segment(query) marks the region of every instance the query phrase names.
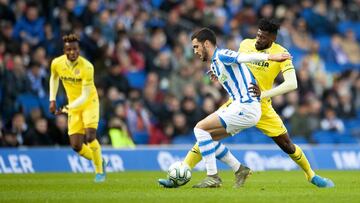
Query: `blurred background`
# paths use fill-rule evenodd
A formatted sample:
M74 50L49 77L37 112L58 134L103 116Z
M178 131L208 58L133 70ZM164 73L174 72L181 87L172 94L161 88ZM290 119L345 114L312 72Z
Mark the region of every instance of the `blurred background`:
M196 122L213 112L227 100L227 95L218 84L212 84L206 74L206 66L193 56L190 37L193 30L199 27L207 26L216 31L219 47L237 50L242 39L255 37L258 18L277 18L282 24L276 40L293 55L298 79L298 90L272 99L274 108L283 119L295 143L358 143L360 136L360 0L352 0L197 0L52 0L46 1L0 0L0 147L69 145L66 115L54 117L48 112L48 84L52 59L62 54L62 35L73 32L80 36L81 54L94 64L96 85L100 99L101 115L98 131L98 136L101 143L115 148L135 146L139 144L191 144L196 141L191 131ZM233 137L226 139L224 143L258 144L273 142L255 128L250 128ZM59 88L57 105L67 104L64 90ZM278 76L276 85L282 82L282 77Z

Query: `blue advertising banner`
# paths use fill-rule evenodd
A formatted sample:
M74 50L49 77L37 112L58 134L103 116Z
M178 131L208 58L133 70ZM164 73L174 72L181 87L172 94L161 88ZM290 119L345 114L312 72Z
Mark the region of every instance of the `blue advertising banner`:
M0 173L25 173L48 172L73 172L78 173L93 172L93 167L91 162L79 156L69 148L22 148L16 149L2 148L0 151ZM130 170L167 170L172 163L179 160L183 160L191 146L169 146L165 147L139 147L135 149L117 149L103 148L103 156L109 163L107 170L109 172L116 172ZM310 146L304 145L302 147L309 161L314 169L330 169L353 170L360 169L360 146L356 145L342 145ZM296 164L283 152L277 146L271 145L234 145L229 147L233 154L243 163L256 171L271 170L293 170L298 168ZM200 162L195 168L197 170L205 170L204 162ZM220 162L218 162L219 169L229 169L227 166Z

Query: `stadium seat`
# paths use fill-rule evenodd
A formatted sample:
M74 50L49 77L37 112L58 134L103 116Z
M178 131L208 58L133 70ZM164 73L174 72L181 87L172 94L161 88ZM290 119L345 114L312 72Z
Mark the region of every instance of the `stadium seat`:
M296 136L291 137L292 142L296 144L307 144L309 143L307 139L303 136L299 135L294 135Z
M172 144L193 144L197 141L196 140L194 135L177 135L179 136L175 136L172 140Z
M20 105L22 109L25 116L29 116L30 113L32 109L37 108L41 108L41 107L40 103L38 99L35 95L28 93L24 93L26 94L22 94L18 95L17 100L17 101Z
M137 71L135 72L130 72L126 73L126 76L129 82L131 87L141 89L143 89L146 79L146 75L145 71Z
M148 144L149 140L149 136L147 132L136 132L138 133L133 133L132 136L133 140L135 144Z
M318 131L314 133L313 133L312 137L315 142L319 144L332 144L336 143L335 137L335 133L330 131Z
M342 135L336 136L336 143L343 144L356 144L357 142L357 141L353 136L346 134L344 135Z

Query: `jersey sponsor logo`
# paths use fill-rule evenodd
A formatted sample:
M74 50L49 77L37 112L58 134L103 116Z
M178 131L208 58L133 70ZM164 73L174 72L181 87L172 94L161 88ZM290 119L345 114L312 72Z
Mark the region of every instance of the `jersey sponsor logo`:
M269 62L267 61L263 61L259 62L254 62L251 64L262 67L267 68L269 67Z
M67 77L61 76L60 79L67 82L80 82L83 80L81 78Z

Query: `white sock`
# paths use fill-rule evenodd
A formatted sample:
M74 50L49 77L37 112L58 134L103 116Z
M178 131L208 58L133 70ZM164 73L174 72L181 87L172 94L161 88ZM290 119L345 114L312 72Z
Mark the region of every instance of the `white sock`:
M241 164L234 156L226 146L220 142L216 141L214 141L216 158L220 160L224 163L226 164L235 172L238 170Z
M205 162L206 169L207 171L207 175L213 175L217 174L217 170L215 152L215 146L212 139L211 135L208 132L198 128L194 128L194 133L198 143L200 151Z

